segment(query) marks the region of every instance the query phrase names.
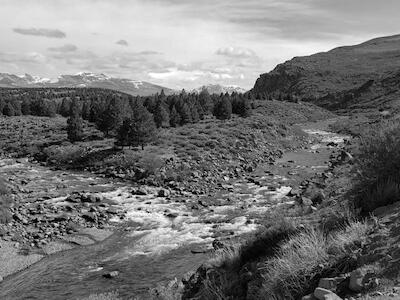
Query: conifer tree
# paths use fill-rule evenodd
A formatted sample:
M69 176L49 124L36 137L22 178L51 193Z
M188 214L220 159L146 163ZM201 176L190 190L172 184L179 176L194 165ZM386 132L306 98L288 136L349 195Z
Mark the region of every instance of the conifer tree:
M14 116L15 114L14 107L12 106L10 102L7 102L4 107L3 110L3 114L6 116Z
M24 98L24 99L21 106L21 111L23 115L30 115L31 113L31 107L30 100L28 98Z
M156 128L154 121L153 116L139 101L135 101L135 103L132 108L132 114L131 118L124 120L123 124L119 127L117 139L116 144L122 146L135 146L133 147L141 146L142 150L144 149L144 146L154 139Z
M105 110L101 112L96 122L96 125L99 130L105 133L107 137L111 131L115 129L119 128L122 122L122 112L121 103L117 99L113 98L108 106Z
M169 127L170 118L168 109L167 109L166 105L160 97L157 102L155 107L154 116L154 120L157 127Z
M81 116L80 115L80 110L78 101L74 101L71 106L71 114L67 121L67 131L68 139L73 143L77 141L81 141L83 137L83 120Z
M227 96L225 95L220 98L220 99L217 103L214 109L214 114L216 117L217 118L221 120L229 119L231 118L232 110L232 106L231 102Z
M172 127L176 127L180 125L181 121L181 118L175 107L175 105L174 104L171 110L170 117L170 124Z

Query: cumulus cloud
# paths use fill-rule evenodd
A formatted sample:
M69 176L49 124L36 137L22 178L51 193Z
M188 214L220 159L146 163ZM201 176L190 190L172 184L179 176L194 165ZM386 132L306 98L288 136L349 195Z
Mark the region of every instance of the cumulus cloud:
M65 38L66 34L63 32L57 29L36 28L35 28L13 28L13 32L24 35L41 36L51 38Z
M52 47L48 48L49 51L54 52L73 52L77 51L78 47L72 44L65 44L65 45L58 47Z
M115 43L121 46L128 46L129 45L127 41L122 39L118 41Z
M245 48L229 47L224 47L226 48L221 48L216 51L216 54L219 55L231 57L246 58L255 57L257 56L253 50Z

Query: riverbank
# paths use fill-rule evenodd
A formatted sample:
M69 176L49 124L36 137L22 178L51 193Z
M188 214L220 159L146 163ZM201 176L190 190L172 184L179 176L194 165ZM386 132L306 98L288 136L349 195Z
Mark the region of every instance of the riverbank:
M126 187L126 182L119 188L117 182L107 183L113 187L109 190L95 191L94 197L99 196L111 200L118 209L126 212L126 222L139 222L127 228L125 232L131 236L127 239L127 244L116 253L112 255L118 259L132 257L132 263L144 255L150 257L155 256L162 257L170 253L187 251L182 262L188 272L194 267L190 262L192 258L200 259L197 253L208 253L212 247L212 243L216 238L222 243L229 241L235 241L259 228L265 221L265 214L268 210L278 211L278 207L282 209L304 210L292 195L288 195L291 189L295 190L296 185L311 175L324 169L327 163L327 159L335 147L328 148L324 150L318 150L320 159L314 160L307 159L303 162L299 159L294 160L294 156L302 157L301 152L312 153L312 146L326 135L317 135L309 139L309 143L305 150L289 153L275 163L267 163L260 165L251 173L236 179L231 178L218 188L218 193L207 195L195 195L177 191L163 197L158 197L159 189L143 187L140 196L136 187ZM82 184L87 187L90 180L82 181L82 173L77 181L72 172L52 171L44 178L35 178L40 181L60 177L64 172L68 178L64 182L70 192L74 182L79 183L75 186L78 191ZM114 268L119 269L122 277L128 276L120 265L113 263ZM101 180L109 180L102 178L99 182L95 181L88 185L93 188L102 186ZM23 178L28 177L20 169L17 173ZM172 271L164 280L179 273ZM60 185L60 179L55 185L47 183L48 187ZM64 199L56 197L57 201L62 203ZM31 269L25 273L30 274L35 271ZM42 171L34 174L47 174ZM49 188L47 194L55 189ZM173 261L177 261L177 257L173 256ZM57 193L62 191L58 186ZM93 262L94 266L100 262ZM109 285L110 289L115 285ZM93 278L95 283L98 279ZM18 276L23 276L23 272ZM61 295L58 299L63 299Z

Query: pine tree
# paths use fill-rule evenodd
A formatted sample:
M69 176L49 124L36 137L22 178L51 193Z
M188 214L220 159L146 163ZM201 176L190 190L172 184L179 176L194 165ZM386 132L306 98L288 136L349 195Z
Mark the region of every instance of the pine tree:
M29 99L28 98L24 98L24 99L21 106L21 111L23 115L30 115L31 113L31 104Z
M80 109L79 104L77 100L76 100L72 102L72 103L70 111L71 114L67 121L67 131L68 139L73 143L77 141L81 141L83 137L83 120L80 115Z
M13 107L10 102L7 102L4 107L3 110L3 114L6 116L14 116L15 114L14 108Z
M155 107L154 116L154 120L157 127L169 127L170 119L169 112L166 106L166 105L160 97L157 102Z
M229 119L231 118L232 110L232 105L230 99L225 95L221 97L221 98L217 103L214 109L214 114L216 117L217 118L221 120Z
M238 109L237 113L242 117L245 118L250 116L251 114L251 106L250 101L243 97L244 96L239 96L238 104Z
M3 110L6 104L5 102L1 97L0 100L0 114L3 114Z
M81 141L83 137L83 119L77 114L73 114L75 115L70 116L67 121L67 131L68 139L73 143L77 141Z
M111 101L107 108L103 111L100 114L97 120L96 121L96 125L99 130L105 133L107 137L111 131L115 129L119 128L122 122L122 109L119 101L114 98Z
M71 100L66 98L63 98L59 111L62 116L67 117L70 115L71 104Z
M21 102L18 100L16 100L11 103L13 107L14 111L14 116L20 116L22 114L21 109Z
M135 101L135 103L132 108L132 114L131 118L124 120L123 124L119 127L117 139L116 144L122 146L135 146L133 147L141 146L142 150L144 149L144 146L154 139L156 128L154 121L153 116L139 101Z
M181 122L181 118L174 105L171 110L170 117L170 124L172 127L176 127L179 126Z
M200 92L199 97L199 101L201 106L206 114L208 113L212 113L214 104L208 91L205 88Z

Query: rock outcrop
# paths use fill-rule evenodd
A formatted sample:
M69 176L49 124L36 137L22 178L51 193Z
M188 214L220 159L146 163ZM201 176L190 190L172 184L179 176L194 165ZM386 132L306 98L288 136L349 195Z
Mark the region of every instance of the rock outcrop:
M259 94L268 94L277 98L284 97L288 94L297 99L307 100L331 109L346 108L350 106L375 107L378 102L383 109L388 100L395 100L399 95L398 87L400 82L400 35L374 39L358 45L336 48L330 51L303 57L296 57L291 60L277 66L273 71L261 75L256 82L252 92Z

